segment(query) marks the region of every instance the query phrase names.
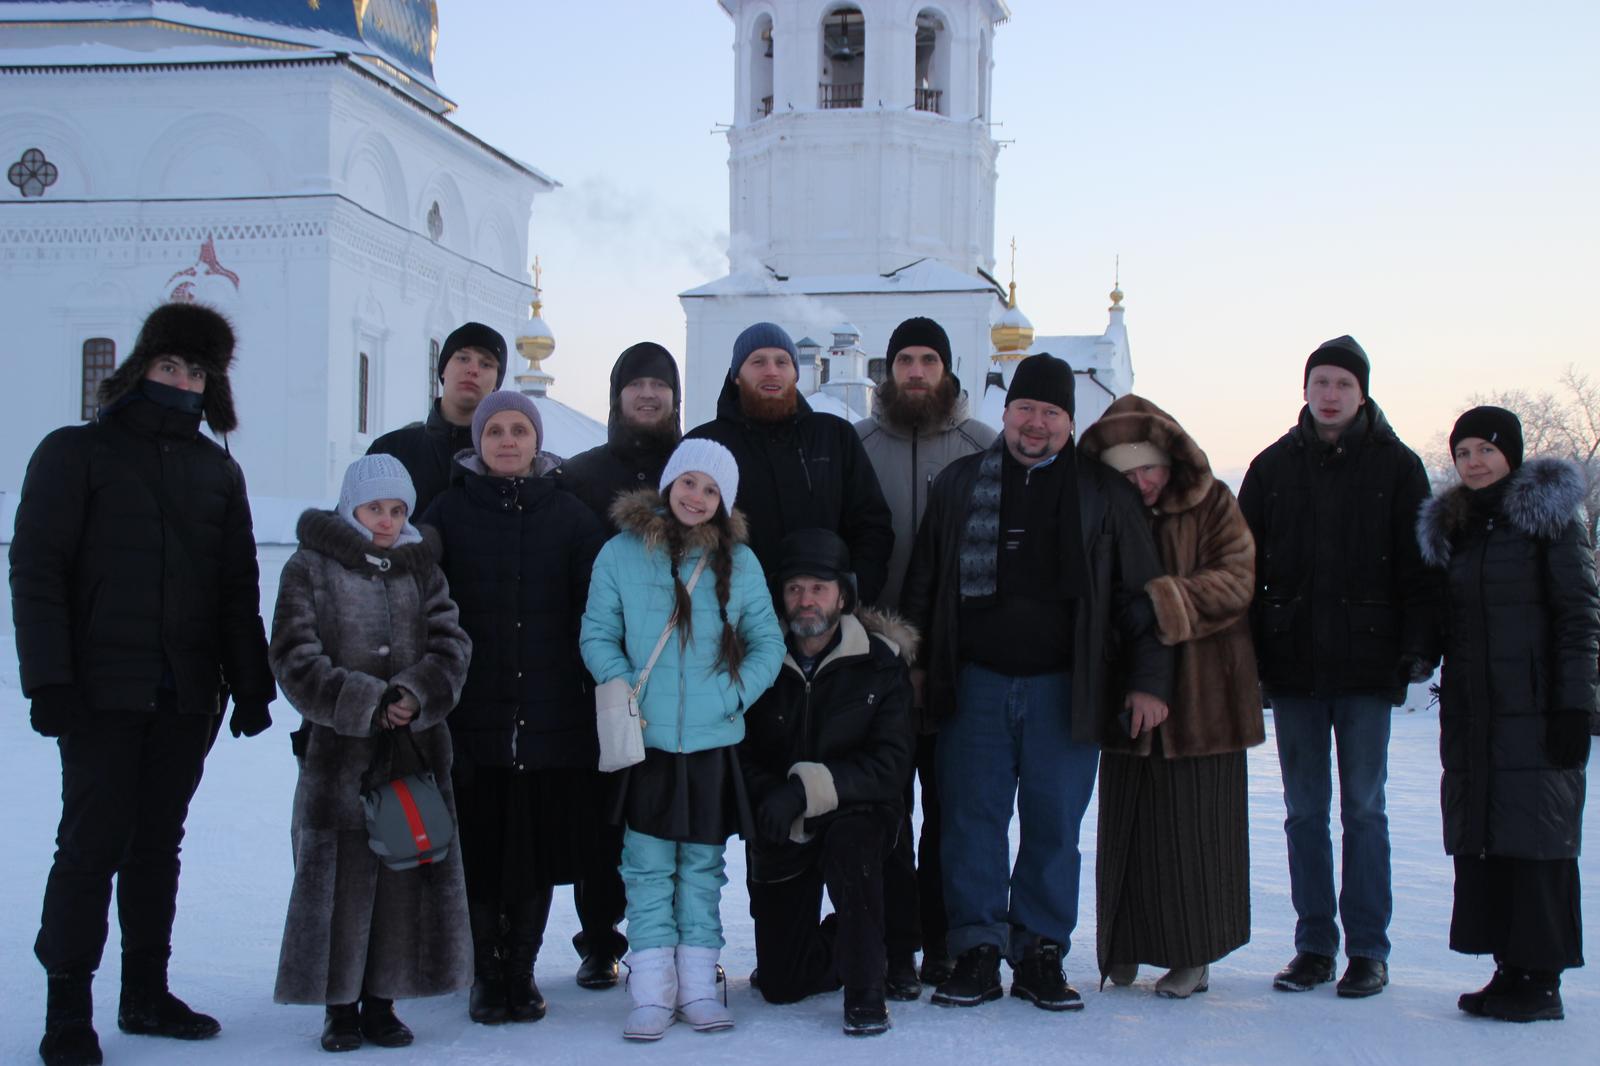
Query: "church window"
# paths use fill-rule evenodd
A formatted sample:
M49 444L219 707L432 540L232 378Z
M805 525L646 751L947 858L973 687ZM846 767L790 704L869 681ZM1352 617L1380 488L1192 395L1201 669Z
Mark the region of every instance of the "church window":
M29 148L8 169L8 181L17 188L24 198L43 197L46 188L56 182L59 175L58 168L46 159L42 151L37 148Z
M441 342L436 338L430 338L428 348L428 372L427 387L428 405L430 406L438 394L439 380L439 362L441 351Z
M774 108L774 53L773 24L770 16L762 15L755 23L750 52L750 97L753 109L752 120L759 120L770 115Z
M431 240L438 242L442 236L444 227L441 208L436 200L431 205L426 217L427 232Z
M820 58L819 109L862 108L866 60L865 45L865 19L859 7L848 5L830 10L823 18L820 37L821 53Z
M369 407L370 362L368 354L362 351L358 357L357 396L357 432L366 435L369 431Z
M887 375L887 358L871 358L868 363L868 376L875 385L882 384Z
M88 422L95 417L98 404L97 397L100 384L114 371L116 350L114 341L108 338L98 337L83 341L81 356L82 364L82 386L81 419Z
M924 9L917 17L915 35L915 71L914 104L916 110L947 115L947 97L950 51L949 35L943 18L933 11Z

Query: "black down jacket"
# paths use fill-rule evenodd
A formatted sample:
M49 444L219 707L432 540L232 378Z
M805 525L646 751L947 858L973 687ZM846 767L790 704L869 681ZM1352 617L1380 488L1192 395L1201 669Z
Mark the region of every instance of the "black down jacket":
M469 774L475 764L525 770L597 766L599 753L591 681L579 655L578 636L594 560L605 539L604 528L586 507L549 477L511 478L488 475L475 454L457 456L455 481L419 519L438 530L442 540L442 568L474 649L460 703L449 719L459 776Z
M1238 502L1256 540L1256 592L1250 615L1261 680L1267 693L1329 697L1347 694L1381 694L1397 705L1404 699L1408 678L1402 676L1402 659L1426 659L1432 599L1430 580L1419 554L1414 531L1419 507L1431 492L1419 457L1400 441L1375 403L1369 399L1363 412L1335 445L1320 441L1308 410L1302 409L1299 424L1253 459L1242 485Z
M416 495L415 516L424 513L432 501L451 484L453 459L459 451L472 449L470 427L451 423L442 415L440 401L435 399L426 421L413 423L378 437L370 446L367 454L390 454L399 459L411 476Z
M30 698L48 686L76 686L88 712L154 711L164 679L182 713L217 714L220 685L225 678L237 702L265 706L275 695L260 612L256 550L242 470L222 448L198 432L199 416L175 412L134 393L90 424L57 429L42 440L27 467L10 554L13 603L22 687Z
M1560 460L1534 458L1496 485L1475 493L1461 486L1428 503L1416 524L1425 561L1446 570L1445 607L1441 613L1444 662L1440 703L1443 827L1447 854L1549 860L1578 856L1586 785L1584 767L1556 768L1545 751L1546 717L1554 712L1584 710L1596 721L1596 672L1600 625L1593 545L1577 510L1585 490L1578 468Z
M911 771L913 741L910 708L912 693L907 667L916 654L917 632L893 615L868 608L841 617L840 642L819 665L808 683L792 655L787 655L777 680L746 714L746 734L738 752L752 808L796 775L806 787L808 803L802 838L778 844L756 838L749 843L750 877L759 882L781 881L799 875L814 859L812 843L817 828L840 814L863 809L881 811L895 824L903 812L903 792Z
M778 562L779 543L787 533L806 528L824 528L836 533L847 543L862 603L873 604L885 586L894 537L892 518L871 463L852 424L831 414L813 412L804 397L799 397L795 414L783 422L765 423L748 420L741 411L737 383L729 379L719 396L716 419L692 430L687 437L711 439L727 447L737 460L740 476L737 504L749 520L749 543L770 579Z
M640 438L614 427L607 443L586 451L566 461L551 474L560 485L584 503L606 525L608 534L619 532L610 515L611 506L621 494L643 488L655 489L676 442L661 438Z

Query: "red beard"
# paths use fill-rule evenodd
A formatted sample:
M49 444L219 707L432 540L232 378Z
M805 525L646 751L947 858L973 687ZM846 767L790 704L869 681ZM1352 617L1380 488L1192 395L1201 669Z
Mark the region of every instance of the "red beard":
M795 383L788 384L783 391L775 395L763 393L742 379L735 379L740 393L740 408L747 418L759 422L780 422L792 416L797 408L798 392Z

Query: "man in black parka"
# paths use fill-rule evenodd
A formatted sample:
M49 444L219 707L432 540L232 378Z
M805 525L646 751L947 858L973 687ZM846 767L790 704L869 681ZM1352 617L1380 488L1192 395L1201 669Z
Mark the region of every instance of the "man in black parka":
M771 322L752 324L735 340L730 371L717 402L717 417L686 435L714 440L730 449L740 469L740 504L749 525L749 543L771 581L778 559L779 544L785 535L797 529L820 528L835 531L846 543L855 567L862 603L874 604L885 584L894 538L892 518L868 457L851 423L834 415L813 411L798 391L797 351L787 332Z
M26 471L10 554L13 607L22 686L36 731L58 739L63 779L63 812L34 951L49 975L46 1034L39 1052L47 1062L100 1061L92 1019L91 981L104 950L113 877L116 885L123 954L119 1026L126 1032L194 1039L215 1035L221 1026L172 995L166 986L184 822L224 708L219 689L232 690L231 732L253 736L270 726L268 707L275 695L260 612L256 551L242 471L226 450L198 431L202 416L219 435L237 427L228 371L233 361L234 333L224 317L201 305L174 303L159 307L146 319L129 358L100 386L97 420L56 430L39 443Z
M748 855L750 908L755 930L759 989L768 1002L787 1003L844 985L845 1031L853 1036L880 1033L886 1028L883 867L903 817L903 785L911 762L910 683L907 665L916 651L916 633L894 616L856 607L845 542L828 530L812 529L793 532L782 542L777 570L789 651L776 682L748 711L740 759L759 830ZM824 886L835 909L829 920L817 923Z
M1297 915L1294 958L1274 979L1279 991L1304 991L1332 979L1341 915L1349 964L1336 990L1346 999L1375 995L1387 984L1392 900L1385 790L1391 707L1402 702L1409 683L1428 679L1432 671L1429 634L1430 589L1415 535L1415 520L1430 488L1419 458L1400 441L1368 393L1369 361L1355 339L1345 335L1320 345L1307 360L1299 424L1254 459L1240 488L1239 503L1257 543L1257 586L1251 617L1262 687L1271 704L1284 786L1291 892ZM1330 833L1330 736L1337 741L1343 849L1343 888L1335 901Z

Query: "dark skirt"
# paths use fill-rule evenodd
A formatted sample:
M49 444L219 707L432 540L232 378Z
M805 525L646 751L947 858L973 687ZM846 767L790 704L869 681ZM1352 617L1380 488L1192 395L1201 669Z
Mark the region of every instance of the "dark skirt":
M1158 733L1156 751L1148 758L1104 752L1100 765L1097 878L1098 954L1102 975L1113 964L1143 963L1170 968L1203 966L1221 958L1250 940L1250 913L1247 766L1245 752L1169 760L1160 754Z
M612 808L612 819L637 832L680 843L725 844L730 835L754 839L753 817L735 745L689 753L671 753L648 747L644 761L617 773L618 793Z
M1487 954L1509 966L1542 971L1558 971L1583 966L1579 868L1577 859L1533 860L1495 856L1477 857L1456 856L1454 903L1450 932L1450 949L1463 954Z
M493 903L538 897L551 886L579 881L594 866L596 849L602 845L607 775L586 768L554 768L519 772L509 768L477 766L469 778L456 778L454 784L467 893L471 899Z

